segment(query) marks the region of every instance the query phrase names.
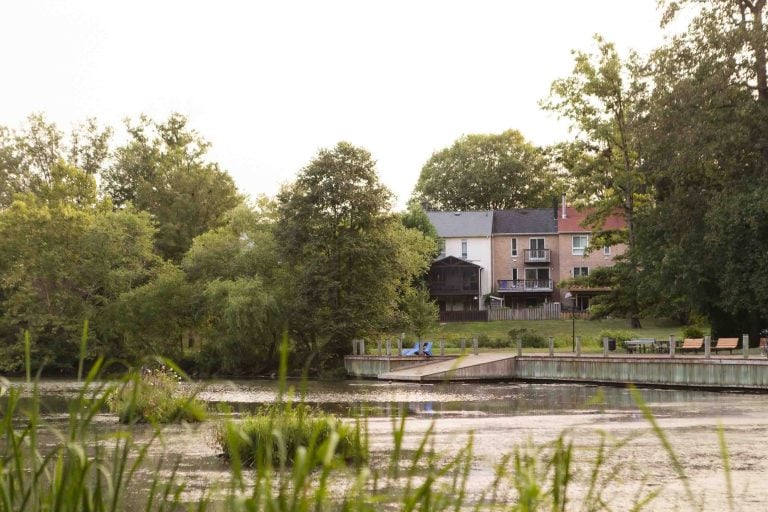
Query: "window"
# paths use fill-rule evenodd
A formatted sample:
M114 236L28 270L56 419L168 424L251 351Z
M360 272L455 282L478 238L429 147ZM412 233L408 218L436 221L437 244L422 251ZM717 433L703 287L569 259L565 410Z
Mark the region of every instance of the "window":
M574 267L573 270L573 277L579 277L588 276L589 274L589 268L587 267Z
M611 254L611 247L609 246L604 246L603 248L603 252L604 256L610 256Z
M441 257L439 258L445 257L446 253L446 241L443 239L439 239L438 242L438 252L439 250L438 257Z
M468 259L467 240L461 240L461 258L464 259Z
M511 241L511 256L514 257L518 256L517 242L517 238L512 238Z
M544 247L544 238L529 238L529 249L530 247L529 260L532 261L546 261L546 253Z
M518 276L518 269L516 268L512 268L512 279L513 281L517 281L519 279Z
M583 256L588 245L588 235L574 235L572 238L572 255L579 255Z

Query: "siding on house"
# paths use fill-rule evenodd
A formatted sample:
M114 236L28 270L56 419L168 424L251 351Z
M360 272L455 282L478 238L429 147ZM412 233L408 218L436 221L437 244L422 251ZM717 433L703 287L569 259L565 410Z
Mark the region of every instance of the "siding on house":
M446 252L437 258L451 256L462 259L479 267L479 292L476 300L474 295L463 297L440 298L437 294L438 301L445 310L464 310L468 308L471 301L476 301L478 310L486 308L482 297L492 291L492 258L491 241L494 213L490 211L481 211L477 212L427 212L427 216L435 228L440 239L444 240ZM462 242L466 242L466 258L462 252Z

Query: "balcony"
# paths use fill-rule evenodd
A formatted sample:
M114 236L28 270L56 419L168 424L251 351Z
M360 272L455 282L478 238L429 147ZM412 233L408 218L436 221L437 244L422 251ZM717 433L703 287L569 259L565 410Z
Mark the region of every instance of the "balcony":
M550 263L550 249L524 249L524 262L533 264L540 263Z
M505 293L543 292L553 292L553 280L549 279L539 279L535 280L498 280L498 292Z

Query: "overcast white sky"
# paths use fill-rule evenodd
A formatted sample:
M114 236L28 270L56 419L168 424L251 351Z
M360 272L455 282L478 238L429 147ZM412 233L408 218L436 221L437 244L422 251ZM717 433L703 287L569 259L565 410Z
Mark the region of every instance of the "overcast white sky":
M601 33L623 51L632 47L644 54L662 42L655 0L448 1L444 0L214 1L3 0L0 4L0 46L3 50L3 76L0 80L0 125L18 128L31 112L41 112L65 130L88 117L119 128L123 119L145 113L159 120L175 110L189 116L191 125L213 144L211 156L230 172L241 190L252 196L275 193L281 182L290 181L320 148L345 140L368 149L377 161L381 180L395 192L400 206L408 199L422 167L433 152L447 146L464 133L495 133L514 127L536 144L547 144L566 137L566 126L537 107L554 79L568 75L572 67L571 49L592 49L592 34Z

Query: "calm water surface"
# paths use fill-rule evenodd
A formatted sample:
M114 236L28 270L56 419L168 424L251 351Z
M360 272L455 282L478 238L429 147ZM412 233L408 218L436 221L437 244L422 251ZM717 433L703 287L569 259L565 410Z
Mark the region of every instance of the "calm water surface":
M391 445L392 415L408 416L406 444L415 447L430 425L435 431L435 448L449 454L463 447L472 431L476 459L472 484L478 491L493 478L493 465L500 455L521 445L551 441L565 430L582 453L592 453L603 435L613 439L632 437L632 442L622 449L623 462L637 468L638 481L618 482L613 503L621 508L622 500L631 500L638 489L662 492L649 510L688 510L686 503L681 504L682 484L674 478L667 452L662 448L627 389L579 385L502 383L419 385L370 381L294 383L295 395L303 395L305 401L344 417L367 417L373 450L385 453ZM728 445L738 510L768 510L768 401L768 395L646 389L640 391L671 441L693 485L706 502L705 510L727 510L725 483L716 429L723 428ZM191 499L212 484L226 480L228 472L210 441L210 423L192 427L172 426L166 431L165 448L181 458L180 472L187 481ZM226 404L237 413L253 411L261 404L276 400L278 383L271 381L219 381L207 383L200 397L213 405ZM67 404L78 393L79 385L73 381L42 381L43 412L51 422L64 421ZM106 431L118 428L115 417L105 412L97 418L97 428Z

